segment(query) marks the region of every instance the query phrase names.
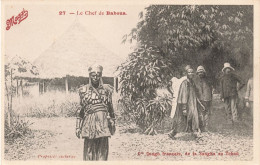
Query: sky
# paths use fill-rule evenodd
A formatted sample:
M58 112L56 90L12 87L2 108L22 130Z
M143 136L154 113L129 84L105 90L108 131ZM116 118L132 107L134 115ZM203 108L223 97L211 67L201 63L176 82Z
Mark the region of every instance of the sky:
M87 31L93 35L101 44L117 55L126 57L131 51L132 44L121 44L123 35L130 33L131 29L135 27L139 19L138 14L147 6L143 5L95 5L91 4L81 5L39 5L19 4L17 5L6 5L2 21L5 21L13 16L16 16L24 9L28 11L28 17L19 24L14 25L8 30L4 30L4 53L7 55L18 55L23 58L32 62L46 50L56 40L65 32L76 19L86 27ZM72 12L77 13L77 11L85 13L85 11L95 12L99 13L99 11L113 11L124 12L128 15L76 15L68 14ZM59 15L59 11L65 11L65 15Z

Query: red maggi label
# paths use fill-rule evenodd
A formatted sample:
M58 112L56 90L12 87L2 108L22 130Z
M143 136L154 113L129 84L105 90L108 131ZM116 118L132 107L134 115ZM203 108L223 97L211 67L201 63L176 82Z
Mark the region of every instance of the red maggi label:
M23 10L23 11L16 16L12 16L11 18L6 21L6 26L7 24L6 30L8 30L13 26L17 24L19 24L28 17L28 11L24 9Z

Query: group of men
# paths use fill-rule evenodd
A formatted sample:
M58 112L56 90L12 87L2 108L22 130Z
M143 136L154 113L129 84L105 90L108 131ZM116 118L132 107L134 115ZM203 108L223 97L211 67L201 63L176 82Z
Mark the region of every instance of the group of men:
M172 87L170 91L173 96L173 101L171 115L173 119L173 123L172 130L169 134L169 138L175 139L176 134L180 132L191 132L193 136L197 138L200 134L202 132L208 131L209 120L211 111L212 93L212 88L206 75L206 69L202 66L198 66L196 73L194 75L194 71L189 64L185 68L186 75L179 79L175 77L172 80ZM220 80L220 99L224 102L227 118L227 124L233 124L238 122L238 112L237 108L238 96L238 92L245 84L243 80L232 71L236 71L229 63L225 63L223 69L222 68L223 75ZM246 106L250 108L252 114L253 106L253 80L251 77L248 82L246 95L245 98L246 102Z
M103 84L102 75L103 67L99 65L94 65L88 68L89 74L89 84L81 86L79 89L80 101L81 108L77 111L76 130L76 136L79 138L84 138L83 160L107 160L109 149L109 137L114 134L115 120L115 116L112 101L112 94L113 90L111 86L107 84ZM186 76L179 79L174 77L172 80L173 84L172 85L173 102L171 116L173 119L173 125L171 133L168 135L173 139L178 132L185 131L192 132L197 138L200 131L208 131L208 125L210 114L212 95L212 89L207 79L205 70L203 66L199 66L197 69L197 76L195 76L194 72L190 65L185 67ZM233 73L234 69L229 63L225 63L222 70L224 74L220 82L221 90L221 98L225 104L225 107L229 122L232 123L237 121L237 109L236 105L238 96L237 92L237 83L240 83L240 90L244 85L243 81ZM247 105L252 107L253 103L252 89L253 85L252 77L248 82L248 89L246 93L246 97Z

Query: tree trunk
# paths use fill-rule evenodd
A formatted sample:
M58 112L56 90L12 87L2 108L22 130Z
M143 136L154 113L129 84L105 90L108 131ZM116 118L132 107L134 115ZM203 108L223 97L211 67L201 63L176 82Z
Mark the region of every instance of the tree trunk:
M40 80L38 83L39 91L39 95L43 94L42 93L42 88Z
M69 91L68 90L68 74L65 79L65 83L66 93L67 95Z
M21 102L23 98L23 89L22 78L20 81L20 89L19 102Z
M22 78L20 82L21 90L21 95L23 98L23 82Z
M45 84L43 79L43 93L45 93Z
M37 82L38 94L39 97L40 95L40 82Z
M6 91L7 95L6 93L7 97L8 106L7 113L7 117L8 127L10 128L11 127L10 114L10 105L9 94L7 93L9 93L6 81L5 80Z
M16 79L16 97L18 97L19 91L19 86L18 79Z
M10 97L10 108L8 112L9 113L8 116L9 114L9 119L10 125L11 127L11 121L12 115L11 117L12 109L12 78L13 80L12 73L12 68L11 71L11 76L10 74L11 81L10 79L11 84Z

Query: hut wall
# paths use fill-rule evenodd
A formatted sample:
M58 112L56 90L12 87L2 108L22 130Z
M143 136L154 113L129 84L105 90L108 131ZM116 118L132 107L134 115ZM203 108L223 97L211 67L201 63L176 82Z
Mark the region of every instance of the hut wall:
M45 80L45 87L46 91L64 91L65 93L66 89L65 82L66 77L62 78L57 78L53 79ZM68 76L68 87L69 91L76 91L81 85L85 85L89 83L89 78L87 77L80 77ZM105 84L109 84L113 86L114 86L114 78L112 77L103 77L103 81Z
M28 79L24 85L24 92L23 92L25 97L35 97L47 92L66 92L65 81L66 77L62 78L46 79L45 80L41 79ZM76 92L78 88L82 85L85 85L89 83L89 78L87 77L80 77L68 76L68 88L70 92ZM109 84L113 86L114 86L114 77L103 77L103 81L105 84Z

